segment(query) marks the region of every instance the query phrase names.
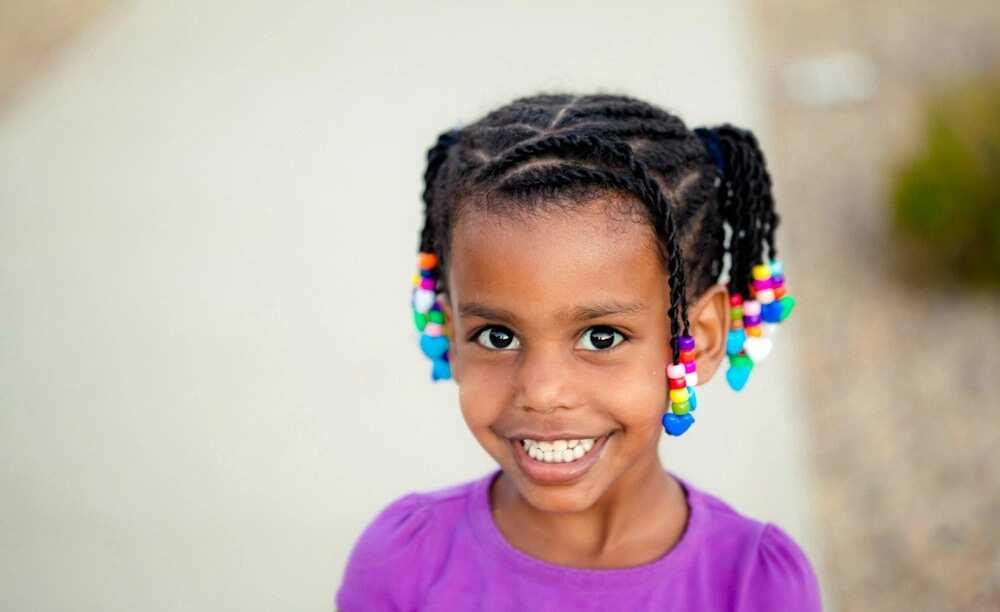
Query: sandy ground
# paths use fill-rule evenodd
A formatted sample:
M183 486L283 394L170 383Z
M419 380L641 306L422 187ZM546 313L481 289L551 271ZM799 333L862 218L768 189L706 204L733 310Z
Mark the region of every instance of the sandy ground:
M807 307L795 323L801 347L796 365L803 376L817 517L827 549L826 565L830 595L845 610L1000 610L1000 463L1000 402L1000 298L922 284L905 274L888 238L886 195L892 169L919 142L920 104L924 92L945 88L973 74L998 74L1000 55L1000 11L994 2L963 2L958 5L927 2L792 2L768 0L755 2L754 20L762 50L761 75L767 80L766 114L774 119L769 139L780 201L785 205L786 252L795 254L794 280ZM803 99L788 83L796 62L855 52L877 71L877 88L870 97L823 106Z

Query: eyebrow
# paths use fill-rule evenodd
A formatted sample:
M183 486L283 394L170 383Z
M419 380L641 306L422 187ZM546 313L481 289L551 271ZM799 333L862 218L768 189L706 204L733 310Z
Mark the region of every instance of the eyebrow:
M570 319L577 321L584 321L612 315L632 314L644 311L647 306L641 302L624 303L612 300L605 302L577 306L571 310ZM459 312L461 316L470 316L502 321L512 323L517 320L517 315L505 309L492 307L476 302L468 302L459 305Z

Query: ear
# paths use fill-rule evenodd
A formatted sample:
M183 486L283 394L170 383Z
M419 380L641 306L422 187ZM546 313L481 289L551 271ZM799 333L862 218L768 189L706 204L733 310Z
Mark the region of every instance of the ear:
M696 303L690 305L688 311L691 333L695 340L695 355L700 386L710 380L719 367L726 352L726 341L729 329L729 316L728 293L724 285L715 284L703 293Z

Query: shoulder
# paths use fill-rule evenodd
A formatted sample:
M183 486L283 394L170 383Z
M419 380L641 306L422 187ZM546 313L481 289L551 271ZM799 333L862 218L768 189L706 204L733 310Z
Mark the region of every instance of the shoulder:
M379 610L410 609L417 606L424 584L424 577L431 574L443 560L454 534L454 526L465 512L465 502L478 480L434 491L410 493L398 498L382 508L363 530L350 553L336 600L337 608L343 612L356 609Z
M818 582L811 564L802 549L791 537L775 524L761 522L741 514L719 499L706 493L695 492L696 501L707 516L706 544L716 561L728 557L734 581L738 581L738 598L740 610L762 610L783 609L812 612L821 610Z
M790 609L808 612L821 610L819 586L813 569L805 554L796 542L778 526L769 523L762 527L755 553L743 589L742 598L746 607L750 609L768 609L780 601Z

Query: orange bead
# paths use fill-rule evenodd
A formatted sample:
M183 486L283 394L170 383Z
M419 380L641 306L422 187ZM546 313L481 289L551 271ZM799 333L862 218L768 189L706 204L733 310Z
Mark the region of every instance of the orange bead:
M763 327L760 325L750 327L745 330L749 336L758 337L763 337Z
M785 288L782 286L774 288L774 294L775 300L780 300L780 298L785 296L786 292Z
M679 356L682 363L689 363L695 361L695 356L694 351L682 351Z
M438 259L436 253L427 253L423 252L419 254L419 266L421 269L428 270L433 269L437 264Z

